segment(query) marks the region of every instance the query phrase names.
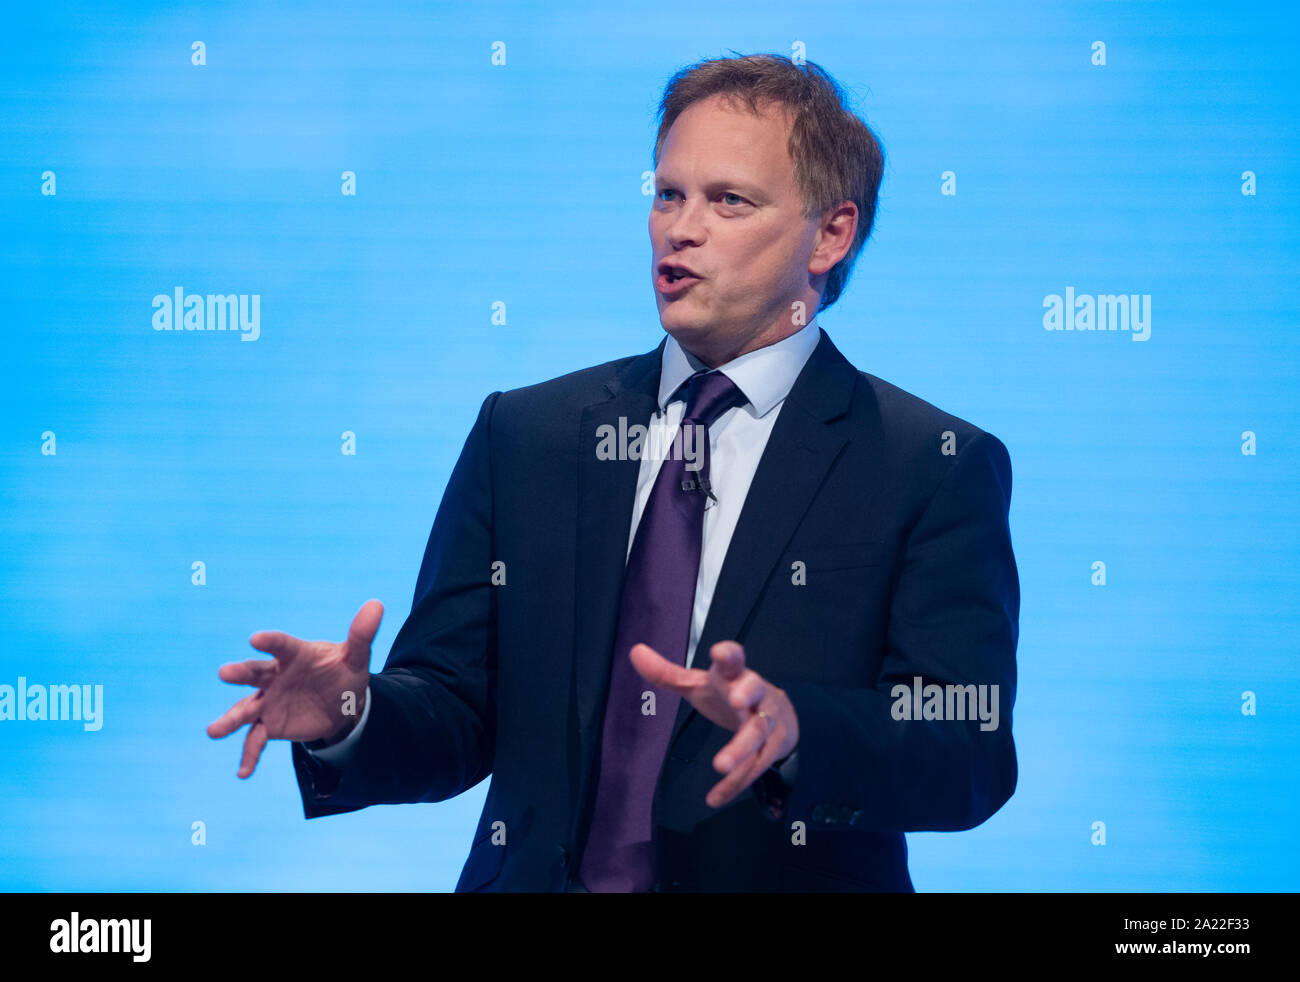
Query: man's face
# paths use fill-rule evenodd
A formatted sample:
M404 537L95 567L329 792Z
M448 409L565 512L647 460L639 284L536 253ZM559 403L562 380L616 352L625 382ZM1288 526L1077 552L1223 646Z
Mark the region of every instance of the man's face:
M675 120L664 141L655 173L655 198L649 218L652 259L651 273L662 327L684 347L713 367L790 335L814 316L825 280L810 283L810 260L818 239L818 220L802 217L802 204L787 146L791 119L779 106L767 105L761 117L716 96L692 104ZM697 275L672 282L660 269L664 262L681 264ZM794 320L793 302L804 301L803 322Z

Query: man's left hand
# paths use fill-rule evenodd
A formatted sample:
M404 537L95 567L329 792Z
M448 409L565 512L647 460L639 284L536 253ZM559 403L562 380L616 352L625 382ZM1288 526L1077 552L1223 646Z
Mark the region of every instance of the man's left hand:
M635 644L629 653L635 669L651 684L674 691L714 723L736 733L713 759L714 769L726 775L706 796L706 803L717 809L733 800L777 761L786 758L796 747L800 736L797 715L785 691L745 667L743 646L733 640L715 643L710 650L711 665L708 670L687 668L667 660L647 644Z

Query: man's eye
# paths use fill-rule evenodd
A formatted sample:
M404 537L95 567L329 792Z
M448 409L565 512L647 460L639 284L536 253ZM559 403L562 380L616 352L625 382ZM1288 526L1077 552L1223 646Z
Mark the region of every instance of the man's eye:
M731 192L724 192L723 197L724 204L731 206L737 206L746 203L745 199L737 193ZM670 200L667 196L678 194L674 189L662 189L657 194L659 200L664 201Z

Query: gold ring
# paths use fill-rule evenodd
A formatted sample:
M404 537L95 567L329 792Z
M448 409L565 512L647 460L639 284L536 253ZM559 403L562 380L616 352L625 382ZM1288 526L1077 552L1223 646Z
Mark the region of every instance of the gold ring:
M764 710L758 710L757 715L768 721L768 732L769 734L775 726L775 722Z

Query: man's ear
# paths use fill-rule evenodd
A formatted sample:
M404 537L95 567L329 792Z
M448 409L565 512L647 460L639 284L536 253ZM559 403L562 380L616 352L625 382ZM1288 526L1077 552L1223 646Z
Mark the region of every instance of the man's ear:
M814 276L829 272L849 251L854 240L859 215L857 205L847 200L823 213L808 268L810 274Z

